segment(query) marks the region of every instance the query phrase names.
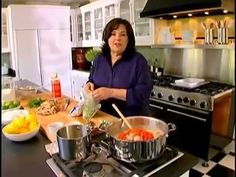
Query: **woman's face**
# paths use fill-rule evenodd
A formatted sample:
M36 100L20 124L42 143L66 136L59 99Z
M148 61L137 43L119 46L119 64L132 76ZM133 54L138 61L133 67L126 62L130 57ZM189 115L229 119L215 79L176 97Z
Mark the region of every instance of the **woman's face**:
M128 42L128 38L126 28L123 24L120 24L117 29L113 30L110 37L109 36L108 42L111 52L112 53L116 53L120 55L121 54L124 52L127 46Z

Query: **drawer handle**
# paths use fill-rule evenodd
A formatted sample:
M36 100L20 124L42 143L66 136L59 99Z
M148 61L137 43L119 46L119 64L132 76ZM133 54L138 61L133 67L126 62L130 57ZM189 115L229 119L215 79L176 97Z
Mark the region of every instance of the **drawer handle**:
M163 110L163 107L152 104L148 104L152 107L157 108Z
M167 109L167 111L181 115L189 117L195 119L205 122L206 122L206 119L195 116L188 114L177 111L171 109Z

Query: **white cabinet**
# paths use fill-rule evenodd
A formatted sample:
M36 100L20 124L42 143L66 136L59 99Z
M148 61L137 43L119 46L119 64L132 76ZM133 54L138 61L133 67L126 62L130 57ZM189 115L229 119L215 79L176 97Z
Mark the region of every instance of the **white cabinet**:
M135 33L136 45L141 45L139 46L146 45L150 45L154 44L154 19L148 18L140 18L140 13L143 9L147 1L148 0L120 0L119 5L119 7L120 17L125 19L129 21L131 24Z
M82 14L82 22L81 26L83 30L83 36L80 35L76 37L79 39L82 39L82 46L85 47L93 47L95 46L100 47L102 43L102 36L105 25L112 19L116 17L118 17L118 0L113 0L109 1L105 0L99 0L83 6L79 8L80 10L80 14ZM78 27L80 23L80 21L81 20L77 21Z
M82 46L83 36L83 31L82 14L80 8L76 8L78 9L73 9L72 8L70 17L71 21L71 37L72 47L80 47Z
M112 19L116 17L120 17L128 20L131 24L135 33L136 45L150 45L154 44L154 19L148 18L140 18L140 13L143 9L147 1L148 0L109 0L111 1L103 0L99 0L83 6L79 8L80 10L79 14L82 15L82 23L80 28L76 29L77 33L79 33L82 27L83 35L79 35L74 32L77 40L82 40L82 45L77 41L77 47L100 47L102 43L102 36L105 25ZM81 21L77 21L77 27L78 27ZM73 17L78 19L78 17Z
M80 97L80 93L84 84L88 81L89 73L89 72L80 71L76 70L72 70L72 96L75 100L79 101Z
M0 9L2 10L2 14L1 18L2 22L1 21L2 29L2 34L1 32L2 40L2 53L6 53L10 52L9 43L9 39L8 24L9 26L8 21L8 10L9 9L5 8Z
M66 6L50 6L28 5L9 5L9 11L11 16L10 21L12 25L11 31L12 43L12 59L11 57L12 64L18 78L26 79L39 85L47 90L51 90L51 77L54 73L58 73L61 81L62 93L67 96L71 96L71 70L72 68L70 34L70 23L69 19L70 15L70 8ZM19 24L19 20L23 22ZM50 14L53 12L54 15ZM33 12L33 14L29 16Z

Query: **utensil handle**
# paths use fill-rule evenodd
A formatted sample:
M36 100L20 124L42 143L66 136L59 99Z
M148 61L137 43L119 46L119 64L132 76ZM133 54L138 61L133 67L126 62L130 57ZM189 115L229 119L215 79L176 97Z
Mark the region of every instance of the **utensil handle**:
M124 116L120 111L116 105L114 104L112 104L112 106L123 120L130 130L131 128L132 130L132 127Z

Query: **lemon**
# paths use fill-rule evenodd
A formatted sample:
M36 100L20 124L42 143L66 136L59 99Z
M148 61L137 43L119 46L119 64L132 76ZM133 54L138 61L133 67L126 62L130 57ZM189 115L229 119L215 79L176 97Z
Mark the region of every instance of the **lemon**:
M30 122L37 122L37 118L36 118L35 114L29 114L25 116L25 119Z
M18 118L14 119L12 123L16 124L19 128L28 126L26 125L26 121L24 117L16 117Z
M19 129L19 133L23 133L28 132L30 131L28 127L26 128L23 127Z
M38 126L39 125L35 122L31 122L29 126L30 131L35 130Z
M15 128L13 124L9 124L4 127L4 132L10 134L14 134L15 132Z
M19 134L20 132L20 127L16 124L13 122L9 124L5 127L5 132L11 134Z

